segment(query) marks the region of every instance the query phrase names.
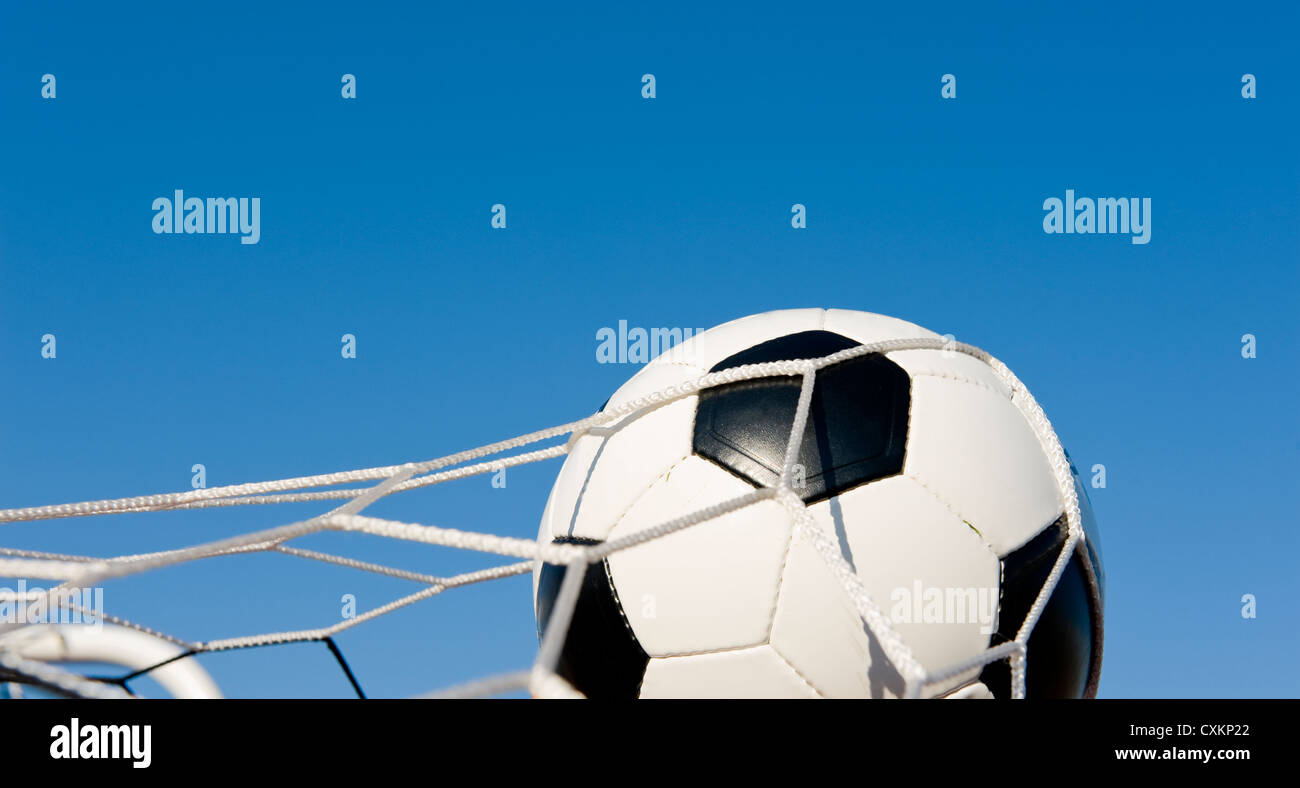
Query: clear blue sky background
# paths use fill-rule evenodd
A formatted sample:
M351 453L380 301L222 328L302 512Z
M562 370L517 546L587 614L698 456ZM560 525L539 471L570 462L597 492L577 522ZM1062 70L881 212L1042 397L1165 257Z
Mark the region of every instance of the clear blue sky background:
M0 9L0 508L189 489L191 465L206 464L209 486L424 459L589 414L635 367L595 363L595 331L616 324L706 327L752 312L795 306L837 306L892 314L988 348L1036 392L1080 466L1107 465L1108 488L1094 491L1109 579L1103 696L1297 696L1297 374L1299 17L1293 6L1236 4L1221 12L1117 3L973 10L930 3L918 11L794 4L714 12L657 5L561 10L500 2L485 10L323 2L306 14L263 4L156 4L128 14L102 4L19 2ZM366 609L416 589L412 584L273 555L203 562L108 586L109 610L191 639L331 624L348 592ZM340 636L339 642L370 694L401 696L528 664L536 648L528 579L522 578L440 597ZM0 545L108 555L182 546L307 517L321 508L295 505L0 525ZM370 514L532 538L558 461L510 473L506 490L492 490L486 477L385 500ZM349 688L322 645L301 645L203 658L229 695L349 695ZM1145 247L1120 236L1045 236L1041 203L1070 187L1082 195L1151 197L1154 233ZM260 196L261 243L245 247L233 236L153 235L151 201L180 188L192 196ZM301 544L439 574L490 564L494 559L358 536L320 535ZM790 204L808 205L808 229L790 229ZM508 205L508 230L490 229L489 207ZM939 99L941 74L958 76L957 100ZM358 336L359 358L340 359L341 334ZM40 336L57 334L58 359L41 359ZM358 99L340 98L341 74L357 75ZM58 99L40 98L40 76L56 74ZM1240 78L1255 73L1260 97L1242 100ZM640 76L657 75L658 98L642 100ZM1240 598L1255 593L1259 618L1243 621ZM1258 359L1240 357L1245 332L1258 336Z

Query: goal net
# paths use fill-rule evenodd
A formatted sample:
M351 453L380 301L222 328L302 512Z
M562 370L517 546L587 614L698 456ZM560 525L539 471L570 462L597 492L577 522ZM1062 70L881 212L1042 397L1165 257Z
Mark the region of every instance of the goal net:
M1010 661L1012 697L1024 697L1028 638L1070 557L1085 537L1070 463L1050 423L1028 390L1004 364L975 346L926 337L868 343L820 358L753 364L715 372L606 409L579 420L431 460L341 472L145 496L0 510L0 524L61 518L306 502L342 502L314 517L232 537L159 552L101 557L0 547L0 576L48 582L52 588L22 593L5 592L0 602L85 612L85 604L69 591L187 563L253 553L275 553L287 560L315 561L412 581L421 589L328 626L248 634L227 639L187 640L103 610L101 627L0 621L0 684L37 686L56 694L94 698L130 696L126 681L146 674L175 697L220 697L220 690L193 657L207 653L303 642L325 642L359 693L359 686L332 640L340 633L417 603L444 603L433 598L463 587L529 573L542 562L567 567L548 625L530 667L522 659L519 671L433 691L421 696L474 697L524 691L536 697L581 697L555 670L586 570L607 557L764 501L776 501L790 512L797 536L811 542L904 682L904 696L919 697L926 687L997 660ZM1068 539L1015 638L941 670L925 670L842 555L833 537L817 526L791 485L818 370L863 355L921 349L967 354L987 364L1006 385L1034 431L1054 473L1067 521ZM594 545L560 544L366 516L365 509L386 496L564 456L580 436L613 428L646 412L712 387L777 376L800 378L802 388L780 478L776 483L630 535ZM447 576L424 574L295 546L295 539L324 531L360 532L387 539L493 554L503 560L490 568ZM125 672L109 680L76 670L79 664L119 665ZM567 437L565 442L539 448L535 445ZM365 488L329 489L369 482Z

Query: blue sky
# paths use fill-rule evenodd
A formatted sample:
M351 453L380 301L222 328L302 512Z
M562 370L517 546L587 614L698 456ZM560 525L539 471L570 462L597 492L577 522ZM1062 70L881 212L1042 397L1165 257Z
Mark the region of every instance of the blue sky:
M485 10L320 3L310 15L236 2L221 9L160 3L126 15L96 4L5 3L0 22L0 508L188 489L192 464L205 463L209 486L425 459L589 414L635 367L595 363L596 330L618 325L707 327L748 313L794 306L834 306L892 314L984 347L1007 362L1037 395L1079 466L1107 465L1108 487L1093 491L1108 569L1104 696L1295 696L1299 541L1291 492L1297 469L1297 250L1300 239L1296 11L1276 5L1207 13L1114 4L1004 9L754 6L742 14L669 6L556 10L500 3ZM345 592L366 609L416 589L412 584L269 555L184 566L107 587L108 609L185 638L204 639L333 623ZM529 664L535 647L528 579L521 578L440 597L344 634L338 641L370 694L399 696ZM289 506L125 516L3 526L3 545L111 555L185 545L307 517L320 508ZM558 461L510 473L505 491L482 478L387 499L369 514L532 538ZM204 663L230 695L348 695L349 688L322 645L205 656ZM178 188L193 196L260 196L261 242L244 246L232 235L154 235L152 201ZM1146 246L1119 235L1045 235L1042 202L1069 189L1081 195L1151 197L1154 229ZM326 534L302 544L440 574L493 563L491 558ZM790 228L791 204L807 205L808 229ZM340 359L341 334L357 335L358 358ZM492 204L507 205L508 229L489 227ZM357 99L340 98L341 74L357 75ZM42 334L56 334L58 359L40 358ZM939 98L943 73L957 76L957 99ZM1256 594L1259 618L1243 621L1240 598ZM1257 335L1258 358L1241 358L1242 334ZM656 74L657 98L642 100L640 76ZM42 74L57 76L57 99L41 99ZM1241 98L1243 73L1257 75L1258 98Z

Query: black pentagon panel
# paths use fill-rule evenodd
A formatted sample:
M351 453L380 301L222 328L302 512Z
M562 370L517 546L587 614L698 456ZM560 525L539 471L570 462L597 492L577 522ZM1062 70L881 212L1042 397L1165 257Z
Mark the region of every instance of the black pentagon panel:
M1088 556L1096 581L1095 593L1098 607L1103 607L1105 591L1105 577L1102 559L1099 531L1089 496L1073 460L1066 450L1065 455L1072 473L1073 481L1080 508L1081 522L1085 535Z
M1100 667L1100 609L1096 606L1081 553L1077 549L1072 554L1028 641L1026 683L1026 698L1082 698L1095 696ZM994 646L1013 640L1047 579L1068 537L1067 521L1063 516L1023 546L1002 559L1001 597L997 630L989 644ZM997 698L1011 698L1010 666L1006 659L985 666L979 678Z
M556 672L589 698L637 698L649 658L636 639L627 621L611 579L607 560L587 567ZM544 637L556 599L567 570L566 566L546 563L542 566L538 583L536 609L539 641ZM576 538L558 538L556 544L598 544L596 540Z
M798 490L806 503L822 500L858 485L902 472L910 401L910 380L907 372L880 354L871 354L819 370L798 459L803 468L806 485ZM778 481L795 415L802 382L797 376L746 381L706 390L700 393L693 435L693 451L755 485L772 485ZM861 344L829 331L807 331L764 342L720 361L710 372L762 362L818 358Z
M1080 507L1081 522L1085 537L1085 551L1088 561L1087 586L1093 617L1093 663L1090 670L1089 684L1086 693L1087 697L1095 697L1100 677L1103 648L1105 585L1105 575L1101 551L1099 530L1089 496L1072 459L1065 453L1073 475L1073 480Z

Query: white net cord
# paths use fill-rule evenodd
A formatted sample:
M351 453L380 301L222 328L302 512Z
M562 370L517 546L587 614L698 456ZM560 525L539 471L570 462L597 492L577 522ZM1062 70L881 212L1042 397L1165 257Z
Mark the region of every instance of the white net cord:
M573 422L423 462L147 496L0 510L0 524L58 518L324 500L346 500L340 507L308 520L180 549L147 554L97 558L0 547L0 575L61 581L45 593L51 604L60 604L59 588L81 587L192 561L253 552L269 552L414 581L423 589L330 626L190 642L105 613L105 621L159 638L193 654L292 642L317 641L455 588L531 572L539 561L568 566L545 638L530 669L419 696L454 697L493 695L526 690L536 697L577 697L577 691L554 672L585 570L607 556L767 500L777 500L791 513L798 536L810 540L903 681L905 697L919 697L926 687L1002 658L1011 661L1012 697L1024 697L1028 639L1070 556L1085 537L1070 465L1050 422L1027 389L1003 363L976 347L939 338L920 338L868 343L821 358L754 364L710 373ZM818 370L864 355L924 349L965 353L989 365L1013 393L1012 399L1036 434L1055 476L1067 521L1068 539L1014 641L990 648L961 663L927 673L865 589L831 537L815 525L791 483ZM777 483L621 538L595 545L547 544L532 540L367 517L360 512L387 495L565 455L578 436L608 432L613 424L707 389L740 381L779 376L802 378L802 386L782 472ZM516 560L476 572L440 577L289 546L292 539L324 531L360 532L384 538L494 554ZM120 689L18 654L11 631L28 625L0 622L0 667L11 675L85 697L123 696ZM512 450L567 434L565 444L511 454ZM364 489L313 490L367 481L379 483Z

